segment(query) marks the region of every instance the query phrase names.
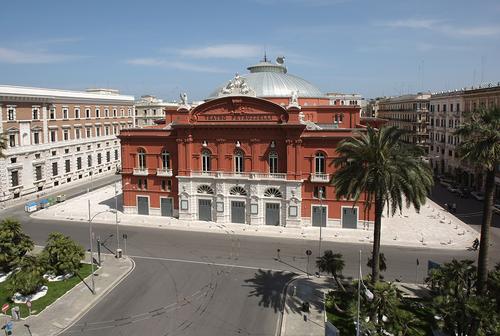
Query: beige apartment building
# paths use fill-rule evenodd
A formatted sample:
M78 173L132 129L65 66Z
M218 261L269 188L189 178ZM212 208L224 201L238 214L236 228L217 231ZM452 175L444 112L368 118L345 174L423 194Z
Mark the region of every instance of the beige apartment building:
M484 186L482 171L472 164L460 160L456 149L461 140L454 133L467 117L467 114L479 108L500 106L500 82L496 85L487 85L483 87L471 88L463 88L459 90L438 93L432 94L430 101L430 113L429 136L430 145L429 150L429 158L432 166L437 174L444 174L454 177L458 183L465 185L477 190L482 190ZM500 174L497 168L496 186L496 198L500 200Z
M166 109L177 109L180 105L177 103L169 103L155 97L151 95L143 95L140 100L135 103L135 126L142 127L154 125L156 120L165 120L165 113Z
M376 116L379 118L386 119L388 126L393 126L410 131L410 133L404 136L403 140L409 143L413 143L426 149L427 151L428 143L428 136L427 129L429 109L429 100L431 95L428 93L412 94L395 97L385 98L378 100L378 112Z
M0 160L0 202L2 202L36 192L56 188L65 184L87 179L99 174L115 173L120 166L120 144L117 136L121 129L133 127L134 121L134 96L119 95L117 90L101 89L90 89L86 91L73 91L0 85L0 131L6 139L8 147L4 152L5 157Z

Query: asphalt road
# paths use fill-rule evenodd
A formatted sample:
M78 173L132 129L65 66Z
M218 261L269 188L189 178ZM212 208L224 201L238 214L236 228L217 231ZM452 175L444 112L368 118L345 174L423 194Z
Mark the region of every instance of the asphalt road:
M308 265L305 251L310 248L313 252L309 265L309 271L314 272L313 262L318 253L318 241L240 236L229 234L214 234L141 227L122 226L120 230L128 235L126 253L136 261L135 271L63 335L275 335L282 289L294 275L306 272ZM427 261L445 262L455 258L476 258L476 252L451 250L396 247L381 247L387 258L388 268L384 275L387 280L424 281ZM22 205L3 211L0 216L12 216L20 218L27 233L39 244L43 244L50 231L60 231L70 236L88 248L88 223L36 220L26 216L22 210ZM321 250L330 249L342 253L346 262L345 276L357 276L359 251L362 250L362 260L364 265L372 249L369 245L324 242ZM113 225L94 224L95 235L104 239L116 231ZM64 192L68 196L86 191L86 185ZM116 177L110 177L94 183L95 187L112 181ZM106 245L111 250L115 249L116 240L111 237ZM278 247L280 251L280 260L276 260ZM363 266L363 272L368 272L367 267ZM416 259L421 262L417 268Z

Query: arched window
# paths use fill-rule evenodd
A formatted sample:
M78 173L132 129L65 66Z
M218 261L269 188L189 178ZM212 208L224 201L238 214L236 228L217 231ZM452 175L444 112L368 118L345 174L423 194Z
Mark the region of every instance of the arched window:
M317 152L315 156L315 173L318 174L324 174L326 170L325 169L325 155L321 152Z
M146 167L146 153L144 149L140 148L138 151L138 167L142 169L145 169Z
M269 155L268 161L269 165L269 171L271 174L275 174L278 173L278 154L275 152L271 152Z
M229 193L231 194L229 195L236 195L247 196L247 192L243 187L239 186L235 186L231 188Z
M205 150L202 151L202 170L203 172L207 172L211 171L211 155L210 151L205 149Z
M197 188L197 192L203 194L214 194L213 188L208 185L201 185Z
M170 169L170 153L168 151L164 150L163 150L161 154L162 164L162 168Z
M275 188L272 187L265 190L264 195L266 197L271 197L282 198L282 193L276 188Z
M240 173L244 172L244 155L242 151L241 150L237 150L234 155L234 170L236 173Z

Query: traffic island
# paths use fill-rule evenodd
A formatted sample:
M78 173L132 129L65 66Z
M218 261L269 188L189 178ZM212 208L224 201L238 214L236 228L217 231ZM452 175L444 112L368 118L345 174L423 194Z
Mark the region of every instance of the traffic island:
M91 291L91 273L90 271L84 281L80 281L70 289L63 293L50 304L46 305L44 310L35 315L27 317L22 315L20 320L13 321L13 335L27 335L40 336L54 336L59 334L71 326L95 305L108 293L115 287L129 274L133 271L135 265L132 259L128 258L117 258L113 255L101 255L102 267L95 271L94 283L95 285L95 295ZM90 255L86 252L86 261L90 261ZM6 323L6 319L3 315L2 323ZM34 301L31 309L35 309Z

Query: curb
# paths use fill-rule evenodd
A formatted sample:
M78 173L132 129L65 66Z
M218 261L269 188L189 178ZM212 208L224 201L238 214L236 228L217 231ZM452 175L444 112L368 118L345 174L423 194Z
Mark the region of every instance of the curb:
M280 316L278 319L276 331L275 336L279 336L284 335L284 332L286 328L283 326L286 324L282 323L286 320L284 312L286 307L286 301L288 289L290 284L304 277L303 275L297 275L297 276L289 280L285 285L283 291L282 309L281 312Z
M98 303L110 292L115 288L135 269L135 261L129 257L125 257L132 262L132 267L124 274L120 277L115 280L112 284L101 293L101 295L91 302L85 307L75 316L73 317L71 322L64 328L62 329L53 336L59 335L64 332L71 328L79 319L94 307Z

